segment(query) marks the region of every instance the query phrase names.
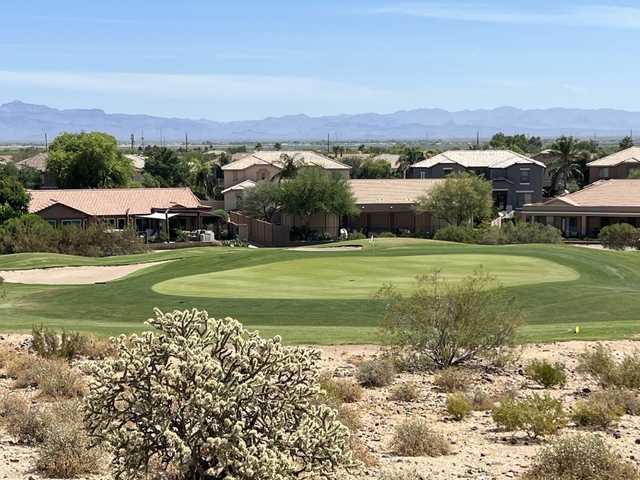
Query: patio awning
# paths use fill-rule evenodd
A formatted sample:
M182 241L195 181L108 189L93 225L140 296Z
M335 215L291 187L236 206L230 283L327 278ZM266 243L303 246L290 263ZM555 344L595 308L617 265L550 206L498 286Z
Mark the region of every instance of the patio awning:
M166 220L167 218L171 218L176 216L180 214L174 213L169 213L167 214L159 212L155 212L150 214L144 215L139 215L135 218L143 218L161 220Z

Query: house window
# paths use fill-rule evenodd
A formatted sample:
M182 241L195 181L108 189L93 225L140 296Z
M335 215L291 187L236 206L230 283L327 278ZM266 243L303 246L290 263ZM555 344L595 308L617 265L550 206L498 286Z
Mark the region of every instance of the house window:
M518 206L521 207L526 204L528 204L532 203L532 193L530 192L518 192L517 194L518 202Z
M452 174L453 173L453 169L451 168L443 168L443 176L446 177Z
M256 180L261 181L267 180L269 175L268 170L266 169L261 169L257 172L256 179Z
M126 223L126 218L118 218L117 221L117 228L121 230L125 229L126 227L127 221Z
M79 228L83 227L82 226L82 220L78 219L65 219L61 221L62 226L73 226Z
M530 182L530 169L528 168L522 168L524 169L520 169L520 183L523 184L529 184Z
M423 170L420 170L420 178L422 179L426 179L427 177L427 172Z
M47 224L48 222L52 227L56 227L57 225L57 221L52 219L48 219L50 220L47 220Z
M605 178L609 178L609 168L607 167L600 169L600 178L607 179Z

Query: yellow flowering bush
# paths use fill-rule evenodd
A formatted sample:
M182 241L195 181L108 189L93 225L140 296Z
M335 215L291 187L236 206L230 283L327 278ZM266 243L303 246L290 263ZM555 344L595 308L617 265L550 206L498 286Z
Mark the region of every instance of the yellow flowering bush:
M343 467L351 466L348 429L337 420L335 410L319 402L319 352L302 348L284 347L279 337L264 340L255 332L248 332L236 319L210 319L206 311L193 310L164 313L156 309L156 316L146 323L155 329L139 335L122 336L114 340L117 356L92 364L86 417L90 433L97 442L105 442L113 454L113 470L116 478L137 478L150 472L153 468L175 471L184 479L241 480L337 479Z

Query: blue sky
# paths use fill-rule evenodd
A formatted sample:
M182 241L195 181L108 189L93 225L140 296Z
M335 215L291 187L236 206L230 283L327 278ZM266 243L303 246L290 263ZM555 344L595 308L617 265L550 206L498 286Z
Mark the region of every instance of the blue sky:
M566 107L640 109L638 90L640 71L640 2L494 1L355 1L343 0L299 1L135 0L84 1L3 0L0 29L0 103L16 99L63 108L100 108L107 111L222 120L247 119L302 113L313 115L391 111L434 106L451 110L511 106L527 108Z

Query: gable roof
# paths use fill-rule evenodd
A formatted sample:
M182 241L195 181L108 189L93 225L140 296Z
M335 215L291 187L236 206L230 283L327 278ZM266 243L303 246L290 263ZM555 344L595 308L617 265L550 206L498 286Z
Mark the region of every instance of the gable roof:
M20 161L16 162L16 167L21 168L26 167L33 168L41 172L45 172L47 168L47 164L49 155L47 152L41 152L31 157L24 159Z
M295 158L304 166L317 166L325 169L336 170L350 170L349 166L313 151L257 151L246 155L222 167L222 170L243 170L255 165L271 165L280 169L283 163L281 157L284 154Z
M180 188L140 188L106 189L72 189L50 190L29 190L31 201L29 207L29 213L36 213L56 204L61 204L92 216L126 215L127 211L131 215L138 215L151 213L152 209L167 209L173 207L197 208L202 206L199 200L188 187Z
M131 161L133 165L133 167L137 170L144 170L146 161L146 159L143 155L131 154L125 154L124 157Z
M351 179L349 183L356 202L358 205L369 204L415 204L419 197L430 192L434 186L444 181L443 179Z
M465 168L507 168L516 164L533 164L545 167L544 163L509 150L450 150L434 156L412 165L411 168L430 168L438 164L444 163L449 164L453 163L458 164Z
M382 160L388 163L389 163L393 170L394 169L398 169L399 167L399 162L401 155L397 154L383 153L372 157L372 160Z
M544 203L544 205L568 205L576 207L640 207L640 180L630 179L615 179L613 180L600 180L576 192L556 197Z
M588 163L587 166L592 167L611 167L619 165L623 163L631 163L640 164L640 147L636 147L634 146L607 156Z
M248 179L237 184L222 190L222 194L226 193L230 191L243 191L249 188L252 188L256 186L256 182Z

